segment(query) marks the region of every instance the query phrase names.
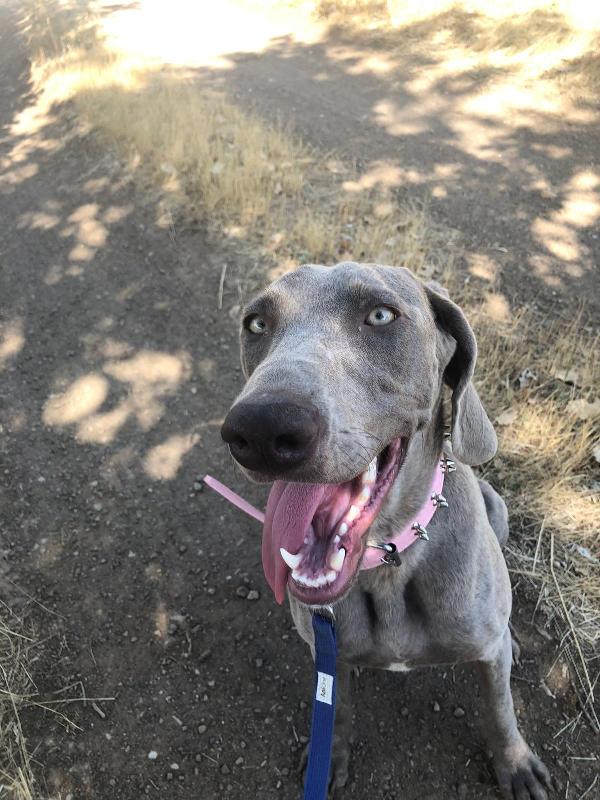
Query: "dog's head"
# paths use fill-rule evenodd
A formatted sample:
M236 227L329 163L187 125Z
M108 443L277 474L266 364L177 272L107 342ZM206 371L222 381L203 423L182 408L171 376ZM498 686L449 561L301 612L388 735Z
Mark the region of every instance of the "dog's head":
M478 464L492 457L496 448L496 437L471 381L476 357L475 337L460 308L452 303L440 287L426 286L404 268L343 263L333 267L306 265L274 282L245 308L241 333L241 359L247 383L225 419L221 432L234 458L253 481L275 481L268 503L263 542L263 560L266 576L281 602L287 581L291 592L306 604L329 604L346 592L357 570L364 550L365 536L400 471L410 438L430 423L444 382L452 388L452 434L454 455L467 464Z

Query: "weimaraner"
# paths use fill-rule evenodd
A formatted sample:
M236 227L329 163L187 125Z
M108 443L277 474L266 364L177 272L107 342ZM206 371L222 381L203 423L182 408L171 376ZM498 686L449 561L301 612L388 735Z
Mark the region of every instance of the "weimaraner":
M477 662L484 705L490 716L488 740L501 793L511 800L542 800L552 785L548 771L531 750L518 730L510 689L512 647L510 630L511 585L501 548L508 536L507 507L490 485L476 478L471 468L491 459L497 448L496 436L472 382L477 341L462 311L437 284L424 284L406 269L346 262L333 267L306 265L274 282L245 307L241 333L241 361L247 381L223 423L222 437L250 480L275 483L268 502L263 541L264 571L280 603L287 592L297 630L315 653L310 607L327 606L334 610L338 648L338 701L330 786L332 794L347 782L351 735L350 672L355 665L405 671L420 666ZM402 555L400 565L360 570L366 547L384 542L409 523L423 503L434 468L445 451L455 462L455 470L445 476L444 494L448 507L436 513L428 527L429 540L417 539ZM451 452L444 438L443 384L451 389Z

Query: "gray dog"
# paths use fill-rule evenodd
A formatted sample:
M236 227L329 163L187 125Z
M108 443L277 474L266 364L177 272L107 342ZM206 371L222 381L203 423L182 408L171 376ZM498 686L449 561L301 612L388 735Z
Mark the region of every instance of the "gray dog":
M332 793L347 781L351 734L350 673L354 665L404 671L420 666L477 662L485 706L490 715L489 743L502 796L511 800L543 800L551 784L548 772L518 731L510 689L512 646L510 630L511 587L501 548L508 536L506 505L488 484L476 478L469 467L489 460L498 448L495 433L472 383L477 341L462 311L438 285L425 285L405 269L343 262L335 267L306 265L276 281L246 306L241 333L241 359L247 382L223 423L222 435L232 455L252 481L275 482L268 502L263 541L264 572L280 603L287 592L297 630L314 652L310 607L333 607L338 645L338 703L331 775ZM451 440L456 469L445 477L443 502L449 506L435 514L428 527L429 542L420 537L402 553L401 565L362 569L366 550L388 540L408 525L426 501L432 475L444 456L443 384L451 389Z

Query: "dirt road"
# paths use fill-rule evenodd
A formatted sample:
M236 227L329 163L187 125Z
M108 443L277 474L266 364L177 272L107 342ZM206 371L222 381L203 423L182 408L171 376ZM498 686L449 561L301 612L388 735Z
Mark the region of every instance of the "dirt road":
M444 225L460 231L465 247L465 271L492 281L514 309L530 301L543 311L568 314L585 298L590 318L598 326L600 294L597 290L600 241L597 225L600 198L597 171L600 160L599 108L582 101L568 115L546 110L533 85L529 86L533 106L524 113L517 100L513 108L504 91L486 93L489 84L503 72L499 69L476 70L467 64L462 70L443 72L443 59L418 47L418 41L439 23L431 22L416 23L396 36L395 46L386 35L367 37L336 29L320 43L305 44L283 36L259 54L227 54L227 68L199 71L206 83L225 87L243 107L255 109L271 120L282 120L320 150L336 152L355 162L365 175L363 185L389 185L404 199L424 198L434 216Z
M300 796L296 765L308 731L311 676L308 653L295 635L286 608L277 608L262 579L257 526L200 488L196 478L208 471L228 481L256 503L264 503L264 491L246 486L232 469L218 438L219 420L240 384L235 325L229 313L237 298L234 279L227 286L222 311L216 303L224 263L233 277L246 268L239 254L202 234L157 226L153 209L118 162L93 136L78 133L72 119L41 113L28 83L28 66L9 7L0 7L0 220L1 341L0 446L2 560L0 570L2 597L17 606L30 605L44 642L31 668L43 697L81 699L61 708L80 729L63 724L60 717L34 708L23 717L45 797L137 800L142 795L160 798L288 798ZM358 677L357 740L348 798L495 798L497 794L481 747L478 693L471 669L447 669L409 675L363 673ZM572 791L581 792L591 783L591 769L568 755L588 755L591 745L584 728L577 743L552 738L574 713L570 691L550 697L540 684L557 652L532 624L528 599L518 594L515 622L524 646L524 664L515 671L514 692L525 735L564 784L568 771ZM30 604L24 592L44 605Z

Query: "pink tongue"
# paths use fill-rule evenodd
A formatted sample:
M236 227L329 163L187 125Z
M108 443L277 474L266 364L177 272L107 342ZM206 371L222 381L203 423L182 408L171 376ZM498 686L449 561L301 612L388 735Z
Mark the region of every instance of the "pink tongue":
M279 551L281 547L294 554L300 550L314 517L320 507L326 507L340 489L338 485L289 483L278 481L273 484L268 500L263 530L262 551L263 568L267 580L275 595L277 602L281 604L285 597L285 590L289 568L282 559Z

